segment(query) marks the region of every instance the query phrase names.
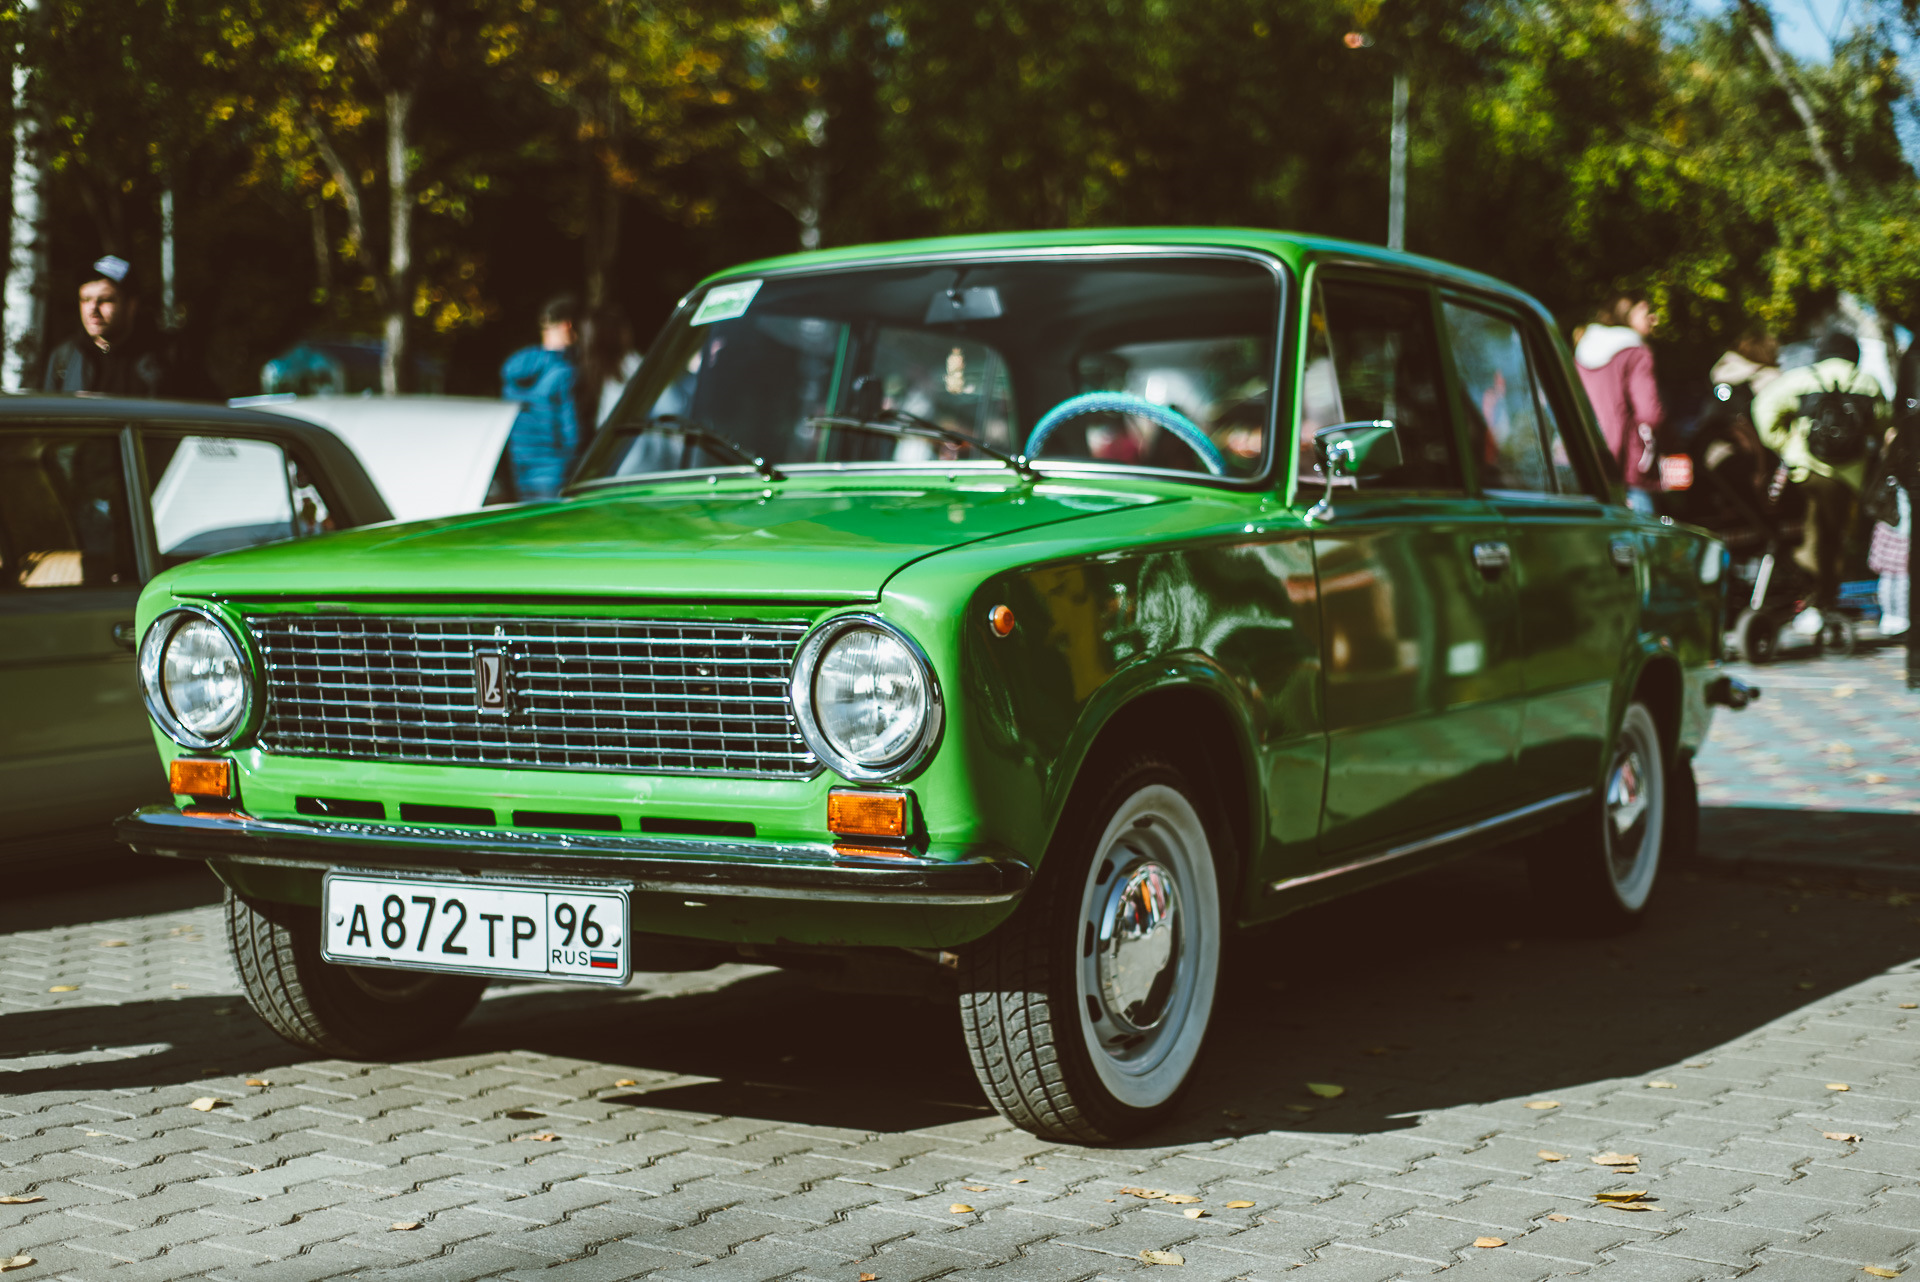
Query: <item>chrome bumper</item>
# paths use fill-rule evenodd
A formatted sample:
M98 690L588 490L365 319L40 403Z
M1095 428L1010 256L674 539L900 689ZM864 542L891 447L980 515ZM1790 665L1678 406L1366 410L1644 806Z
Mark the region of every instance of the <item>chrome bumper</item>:
M1016 899L1030 883L1031 871L1007 852L970 850L955 858L843 858L829 846L609 836L541 834L373 823L262 819L239 813L187 812L155 805L118 820L115 836L139 854L325 871L333 867L478 873L534 873L630 880L636 892L893 904L946 905L995 904Z

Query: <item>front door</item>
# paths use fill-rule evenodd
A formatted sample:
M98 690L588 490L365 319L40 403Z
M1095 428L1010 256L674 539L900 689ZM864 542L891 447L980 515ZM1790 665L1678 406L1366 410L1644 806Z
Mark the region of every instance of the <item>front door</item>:
M1453 419L1447 412L1432 294L1425 286L1343 275L1323 277L1317 285L1302 417L1303 449L1314 429L1339 421L1393 420L1405 462L1391 473L1331 492L1332 516L1317 520L1313 534L1322 622L1329 763L1321 846L1323 864L1337 866L1498 811L1511 804L1523 706L1518 627L1505 522L1490 505L1466 493ZM1323 481L1308 472L1303 453L1302 498Z
M8 784L0 805L0 841L74 829L88 829L107 841L109 821L139 805L168 799L140 693L134 663L132 627L140 587L119 431L51 426L0 433L0 710L0 765Z
M1555 404L1566 392L1544 377L1548 349L1537 322L1490 301L1462 296L1446 298L1442 312L1470 447L1482 490L1506 522L1513 554L1527 694L1518 777L1531 801L1591 786L1597 777L1612 715L1611 701L1638 603L1634 540L1597 496L1605 493L1592 459L1568 444Z

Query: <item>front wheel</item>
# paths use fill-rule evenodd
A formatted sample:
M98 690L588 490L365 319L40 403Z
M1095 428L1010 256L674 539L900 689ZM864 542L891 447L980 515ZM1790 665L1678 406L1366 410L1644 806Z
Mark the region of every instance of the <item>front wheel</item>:
M961 1014L970 1056L986 1096L1003 1116L1042 1138L1082 1142L1111 1142L1143 1129L1167 1114L1191 1076L1207 1031L1218 978L1222 912L1212 827L1182 772L1161 758L1143 756L1096 783L1069 809L1041 875L1015 915L987 938L962 951Z
M1531 882L1542 909L1592 931L1610 933L1628 929L1638 924L1651 898L1672 827L1668 821L1668 789L1673 776L1666 763L1657 723L1646 705L1636 700L1627 706L1613 744L1600 796L1560 828L1540 838L1530 859Z
M388 1060L426 1049L452 1031L475 1007L486 985L483 979L327 963L320 956L321 921L317 909L248 900L228 892L226 905L230 950L250 1006L274 1032L296 1045L327 1055L356 1060Z

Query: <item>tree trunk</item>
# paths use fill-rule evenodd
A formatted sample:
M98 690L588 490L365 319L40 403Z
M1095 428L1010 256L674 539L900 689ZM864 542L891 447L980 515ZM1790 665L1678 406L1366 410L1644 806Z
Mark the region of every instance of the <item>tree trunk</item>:
M160 251L161 271L161 326L170 332L177 327L175 195L170 177L160 194L160 215L161 237Z
M4 352L0 354L0 381L10 391L36 387L44 354L42 340L46 312L45 285L46 268L45 181L38 117L33 105L31 78L22 50L16 47L12 69L14 125L10 241L4 293ZM22 7L30 22L37 7L37 0L23 0Z
M413 207L408 156L408 131L414 91L397 89L386 93L388 182L390 211L388 278L382 364L382 391L388 396L411 390L410 349L411 289L411 234Z
M584 242L585 258L585 302L589 309L599 308L607 302L608 282L619 248L622 195L608 170L614 158L595 155L590 165Z

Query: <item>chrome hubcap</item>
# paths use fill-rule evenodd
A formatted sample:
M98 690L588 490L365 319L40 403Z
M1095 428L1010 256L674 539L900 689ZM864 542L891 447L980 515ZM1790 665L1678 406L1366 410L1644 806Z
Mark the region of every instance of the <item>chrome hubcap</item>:
M1649 714L1639 705L1633 705L1621 730L1605 785L1603 831L1610 876L1622 905L1636 912L1647 901L1658 869L1664 806L1661 754L1655 727Z
M1108 877L1107 893L1096 914L1094 960L1102 1013L1119 1037L1156 1028L1165 1016L1174 990L1180 939L1180 910L1177 883L1167 869L1148 858L1122 875Z

